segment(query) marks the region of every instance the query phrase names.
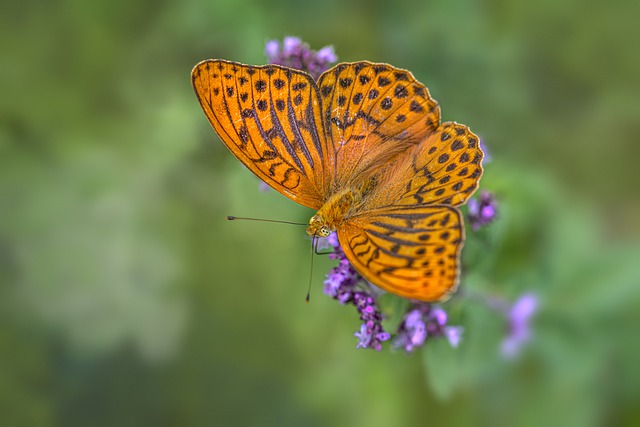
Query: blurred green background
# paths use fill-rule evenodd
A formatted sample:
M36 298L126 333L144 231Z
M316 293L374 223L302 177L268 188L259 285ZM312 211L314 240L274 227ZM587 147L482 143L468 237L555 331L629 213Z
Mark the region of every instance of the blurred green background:
M0 10L0 269L0 424L8 426L393 425L548 425L583 426L640 425L640 266L640 167L639 8L635 2L532 1L528 2L455 0L444 2L324 0L310 3L291 1L70 1L1 3ZM542 299L532 342L517 361L504 361L497 352L506 325L495 313L472 301L450 302L466 332L460 349L415 353L354 350L358 314L321 294L321 281L331 261L318 257L311 304L304 304L309 267L308 242L298 227L225 222L226 214L306 221L313 214L274 192L260 193L255 178L223 147L208 124L190 87L190 68L204 58L222 58L254 64L262 63L265 40L298 35L316 49L331 43L342 61L368 59L406 68L427 85L442 107L443 119L466 123L483 138L492 156L481 187L495 191L501 204L500 220L468 240L464 287L512 300L530 290Z

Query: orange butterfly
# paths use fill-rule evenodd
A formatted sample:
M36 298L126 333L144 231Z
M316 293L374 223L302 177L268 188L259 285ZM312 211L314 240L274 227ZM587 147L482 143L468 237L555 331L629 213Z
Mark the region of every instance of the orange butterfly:
M427 88L416 80L410 72L387 65L366 62L342 63L327 71L316 81L307 73L276 65L250 66L223 60L206 60L196 65L192 72L192 84L207 118L228 149L246 166L270 186L294 201L317 211L310 221L307 233L312 236L328 236L334 229L349 261L364 278L387 291L407 298L425 301L441 300L456 289L459 273L459 258L464 239L463 220L458 209L476 189L482 173L480 141L466 126L452 122L440 123L440 107L430 96Z

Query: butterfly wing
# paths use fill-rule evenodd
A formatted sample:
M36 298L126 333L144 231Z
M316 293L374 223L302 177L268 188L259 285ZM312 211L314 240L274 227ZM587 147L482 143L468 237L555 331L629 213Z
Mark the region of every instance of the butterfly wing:
M401 206L378 210L374 213L365 217L355 218L338 229L338 238L347 257L356 270L367 280L387 291L407 298L425 301L434 301L443 299L455 290L459 274L459 255L463 244L464 236L461 214L456 208L443 205L432 206Z
M435 100L431 99L427 88L416 80L410 72L384 64L359 62L340 64L324 73L317 82L321 98L325 134L329 152L333 154L325 168L331 172L331 187L327 191L332 192L362 181L384 166L394 157L422 141L440 125L440 110Z
M222 60L207 60L196 65L192 72L192 84L205 114L225 145L242 163L260 178L282 194L303 205L317 209L322 205L324 190L324 163L326 151L318 92L314 81L308 74L274 65L255 67Z

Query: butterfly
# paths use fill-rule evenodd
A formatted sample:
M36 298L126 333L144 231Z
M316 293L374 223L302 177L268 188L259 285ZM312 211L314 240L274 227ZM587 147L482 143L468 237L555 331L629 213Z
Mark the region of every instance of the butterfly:
M287 198L318 211L310 220L307 233L314 237L324 237L335 231L348 260L366 280L387 291L405 298L424 301L440 301L455 291L460 273L460 254L464 240L463 217L458 209L475 191L482 173L483 154L477 137L464 125L453 122L441 123L439 104L430 97L429 90L408 71L385 64L367 62L341 63L321 75L317 81L305 72L277 65L253 66L222 60L204 60L191 71L193 88L208 120L226 147L257 176Z

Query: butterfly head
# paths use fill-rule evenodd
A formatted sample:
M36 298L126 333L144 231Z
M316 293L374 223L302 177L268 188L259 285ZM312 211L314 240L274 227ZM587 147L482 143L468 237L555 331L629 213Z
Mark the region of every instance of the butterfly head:
M321 215L317 214L311 218L309 222L309 226L306 230L307 234L311 236L318 237L327 237L332 233L331 227L327 226Z

